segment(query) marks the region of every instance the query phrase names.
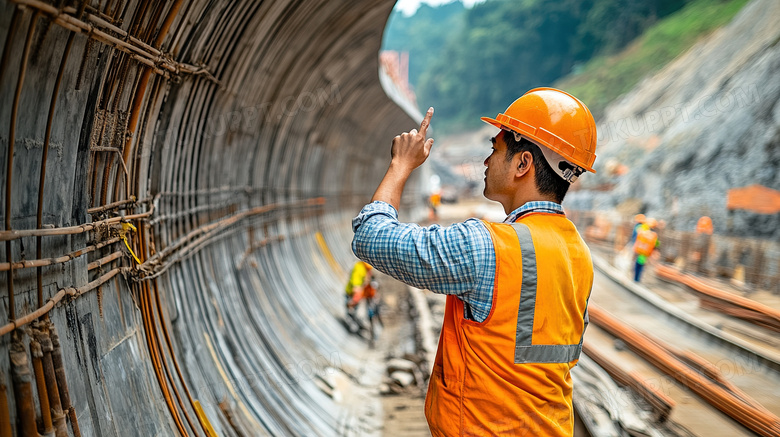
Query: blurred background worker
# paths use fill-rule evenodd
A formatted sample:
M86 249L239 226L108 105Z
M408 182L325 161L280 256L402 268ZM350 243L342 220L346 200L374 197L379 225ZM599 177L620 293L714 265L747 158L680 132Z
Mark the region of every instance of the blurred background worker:
M357 306L367 293L374 297L375 291L371 285L371 281L373 277L373 267L368 263L361 261L357 261L353 266L348 282L345 288L345 297L346 313L349 318L357 326L353 328L353 332L357 332L362 329L366 329L364 325L357 316Z
M572 436L573 432L572 380L570 370L579 359L587 320L587 303L593 283L593 267L590 252L572 222L564 214L561 203L570 186L584 171L595 171L596 125L588 108L572 95L553 88L535 88L519 98L495 118L481 119L500 130L491 140L492 152L486 160L484 197L500 203L508 217L500 224L471 219L445 228L435 225L426 228L397 221L402 190L413 170L427 160L434 140L425 138L434 108L429 109L420 127L393 139L390 166L373 197L353 221L355 255L382 271L413 286L448 295L439 345L426 396L425 414L433 436L472 435L521 435Z
M714 230L712 219L707 216L701 216L697 222L695 230L695 235L693 243L694 247L691 255L692 261L692 268L699 273L704 274L706 273L708 260L708 256L710 249L711 241Z
M634 218L634 224L630 240L630 244L633 244L636 240L637 235L639 231L642 226L647 220L645 214L637 214Z
M644 224L640 225L636 236L636 240L634 244L634 251L636 258L635 262L634 277L634 282L640 282L642 272L649 258L660 244L658 236L654 230L657 226L657 221L652 218L648 218Z

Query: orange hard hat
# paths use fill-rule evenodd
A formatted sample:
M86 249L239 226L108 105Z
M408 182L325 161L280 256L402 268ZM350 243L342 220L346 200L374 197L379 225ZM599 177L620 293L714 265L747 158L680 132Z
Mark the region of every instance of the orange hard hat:
M696 227L696 232L703 233L712 234L714 229L713 228L713 224L711 218L707 216L702 216L698 221Z
M648 218L646 222L647 226L651 229L654 229L658 224L657 220L653 218Z
M634 216L634 221L638 223L644 223L646 220L646 216L643 214L638 214Z
M542 151L549 149L568 162L585 170L595 173L593 166L596 157L597 131L593 116L584 103L566 92L552 88L537 88L529 91L512 103L504 113L499 113L495 119L484 117L480 119L494 126L515 133L515 137L523 137L542 147ZM553 169L566 179L572 182L570 178L562 174L558 165L554 165L546 152L545 157Z

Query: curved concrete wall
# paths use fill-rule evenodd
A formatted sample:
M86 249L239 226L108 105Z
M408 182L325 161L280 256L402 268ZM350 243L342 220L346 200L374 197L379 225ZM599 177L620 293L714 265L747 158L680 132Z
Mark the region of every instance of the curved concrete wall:
M5 45L0 84L0 144L3 214L0 325L8 322L11 311L18 321L54 296L56 304L49 314L60 339L69 394L83 436L206 434L195 410L198 403L218 435L329 435L350 433L350 413L326 395L329 367L357 368L353 353L366 346L347 335L338 321L345 270L352 261L350 219L369 198L387 163L389 138L411 126L411 119L387 98L378 81L378 54L382 31L394 2L347 0L198 0L186 1L89 0L83 12L81 0L48 3L31 0L1 0L0 37ZM0 359L14 429L19 432L8 351L15 337L29 350L30 323L0 337ZM41 268L27 268L30 260L67 256L68 260L44 260ZM138 230L124 229L118 217L123 217Z

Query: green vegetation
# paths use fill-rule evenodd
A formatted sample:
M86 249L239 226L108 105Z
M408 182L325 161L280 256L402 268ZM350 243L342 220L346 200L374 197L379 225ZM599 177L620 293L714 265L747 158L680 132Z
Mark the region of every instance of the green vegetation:
M414 15L407 17L401 12L397 10L392 13L388 21L383 38L382 49L387 50L404 51L409 53L409 81L412 85L416 85L429 60L442 51L450 36L462 31L465 15L467 10L460 1L456 1L436 7L431 7L423 2Z
M723 1L696 0L674 14L658 22L624 50L617 54L596 56L586 63L577 74L572 74L556 82L555 86L567 90L587 103L596 117L601 115L607 104L634 87L643 77L661 68L690 47L703 36L729 22L748 0L727 0Z
M437 7L424 5L410 18L394 11L386 29L383 49L410 52L410 82L415 88L421 108L436 107L437 127L449 131L468 130L479 126L479 115L494 115L508 106L512 100L531 88L542 86L557 86L571 92L586 102L598 117L606 104L632 88L642 77L660 68L695 43L698 39L729 21L748 0L488 0L467 10L459 1Z

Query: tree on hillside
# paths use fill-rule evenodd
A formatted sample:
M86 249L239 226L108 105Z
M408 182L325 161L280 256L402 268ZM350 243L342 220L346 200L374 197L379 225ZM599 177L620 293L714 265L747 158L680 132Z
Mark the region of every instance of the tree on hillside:
M383 38L382 49L409 53L409 81L412 86L416 87L419 83L420 76L430 60L443 50L449 38L461 32L466 9L460 1L449 3L435 7L422 3L416 12L412 16L407 16L399 10L394 10L388 21Z
M621 49L660 17L669 14L683 5L685 0L489 0L466 11L461 31L449 36L444 48L435 54L429 49L423 52L430 60L416 82L418 101L423 107L436 106L439 126L468 128L478 123L478 115L490 115L510 104L511 100L529 89L539 86L548 86L597 54Z

